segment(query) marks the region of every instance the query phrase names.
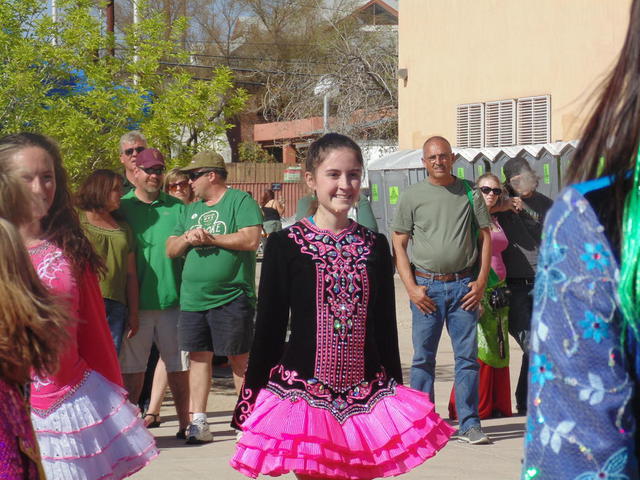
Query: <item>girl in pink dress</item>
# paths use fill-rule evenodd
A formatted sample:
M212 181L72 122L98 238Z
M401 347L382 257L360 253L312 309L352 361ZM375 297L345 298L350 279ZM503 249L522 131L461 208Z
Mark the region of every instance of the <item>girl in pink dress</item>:
M29 414L29 407L24 394L24 388L30 377L31 370L43 373L56 371L60 350L67 338L65 329L66 315L37 277L17 229L11 222L19 223L28 221L30 214L30 200L19 179L0 168L0 283L2 290L0 297L0 477L4 480L45 480L38 447Z
M78 218L73 208L60 155L55 142L41 135L24 133L0 138L0 163L14 169L33 193L32 213L33 221L20 229L37 273L44 284L66 305L70 317L66 324L69 340L62 355L58 373L45 375L34 374L31 386L32 421L36 432L45 471L49 480L68 480L121 479L140 469L158 454L154 440L137 416L137 409L127 401L111 336L106 322L104 305L95 273L104 267L82 232Z
M234 414L232 426L243 430L230 465L251 478L264 474L275 476L293 471L300 478L366 479L399 475L412 469L437 453L447 442L453 431L436 413L428 395L403 386L396 323L392 260L386 238L349 219L348 212L359 196L363 164L360 148L349 137L328 133L310 145L306 167L306 181L316 196L318 205L315 214L286 229L271 234L267 241L260 282L256 331L245 379ZM290 318L290 336L285 343Z

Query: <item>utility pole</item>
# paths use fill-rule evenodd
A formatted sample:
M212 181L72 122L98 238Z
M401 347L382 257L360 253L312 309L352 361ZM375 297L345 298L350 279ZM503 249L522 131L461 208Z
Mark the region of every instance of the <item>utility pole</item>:
M108 0L106 7L106 26L107 34L110 35L109 41L110 45L109 50L110 55L113 57L115 56L115 45L114 28L115 24L114 5L114 0Z
M57 11L56 0L51 0L51 14L52 20L54 24L57 23ZM56 36L54 35L51 42L55 46L57 42L56 41Z
M134 28L136 28L139 22L139 11L138 7L137 0L132 0L133 20ZM139 61L139 57L137 53L137 47L138 46L134 45L134 51L135 53L133 59L135 65ZM134 74L133 81L134 85L137 85L139 81L139 78L137 74Z

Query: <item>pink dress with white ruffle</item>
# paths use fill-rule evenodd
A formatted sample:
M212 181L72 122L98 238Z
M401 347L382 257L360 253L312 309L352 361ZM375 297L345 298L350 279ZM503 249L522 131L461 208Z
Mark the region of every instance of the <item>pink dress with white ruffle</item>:
M392 259L386 239L355 223L338 234L320 229L306 218L289 228L272 234L268 239L262 267L255 335L244 383L234 414L232 426L244 430L231 463L234 468L253 479L260 474L276 476L289 472L316 477L347 479L366 479L399 475L412 469L437 453L447 442L454 430L437 415L428 394L403 386L396 325ZM290 336L285 343L290 319Z
M128 400L122 382L115 352L106 321L102 299L95 274L86 269L78 281L73 274L71 264L60 249L49 241L28 250L35 269L42 282L58 297L69 303L71 317L68 326L70 340L61 359L58 373L42 378L34 376L31 386L31 415L41 454L43 467L49 480L117 480L133 474L158 455L153 437L144 426L135 407Z

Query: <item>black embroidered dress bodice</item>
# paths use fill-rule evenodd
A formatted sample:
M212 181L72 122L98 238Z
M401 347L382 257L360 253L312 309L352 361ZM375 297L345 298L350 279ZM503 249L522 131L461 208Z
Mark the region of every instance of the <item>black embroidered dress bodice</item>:
M320 229L306 218L289 228L272 234L267 242L261 274L255 336L245 380L231 425L237 428L246 420L261 389L265 388L282 399L304 399L310 406L327 410L341 423L354 414L368 412L382 398L395 393L396 384L403 382L398 348L394 300L393 268L388 244L385 238L354 222L339 234ZM291 332L287 344L285 340L289 319Z

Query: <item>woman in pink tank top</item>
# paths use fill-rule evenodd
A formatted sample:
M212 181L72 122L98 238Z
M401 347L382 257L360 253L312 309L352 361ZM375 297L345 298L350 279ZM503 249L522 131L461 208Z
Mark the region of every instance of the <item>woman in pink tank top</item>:
M478 412L481 419L512 415L509 369L508 306L491 304L491 296L505 289L506 267L502 259L502 252L508 247L508 240L494 213L505 207L506 202L502 197L504 190L497 176L487 172L477 180L477 187L484 199L491 216L491 230L492 252L491 265L494 284L487 287L482 303L482 312L478 322L478 361L480 365L479 376L479 397ZM455 398L452 390L449 406L450 417L456 419Z

